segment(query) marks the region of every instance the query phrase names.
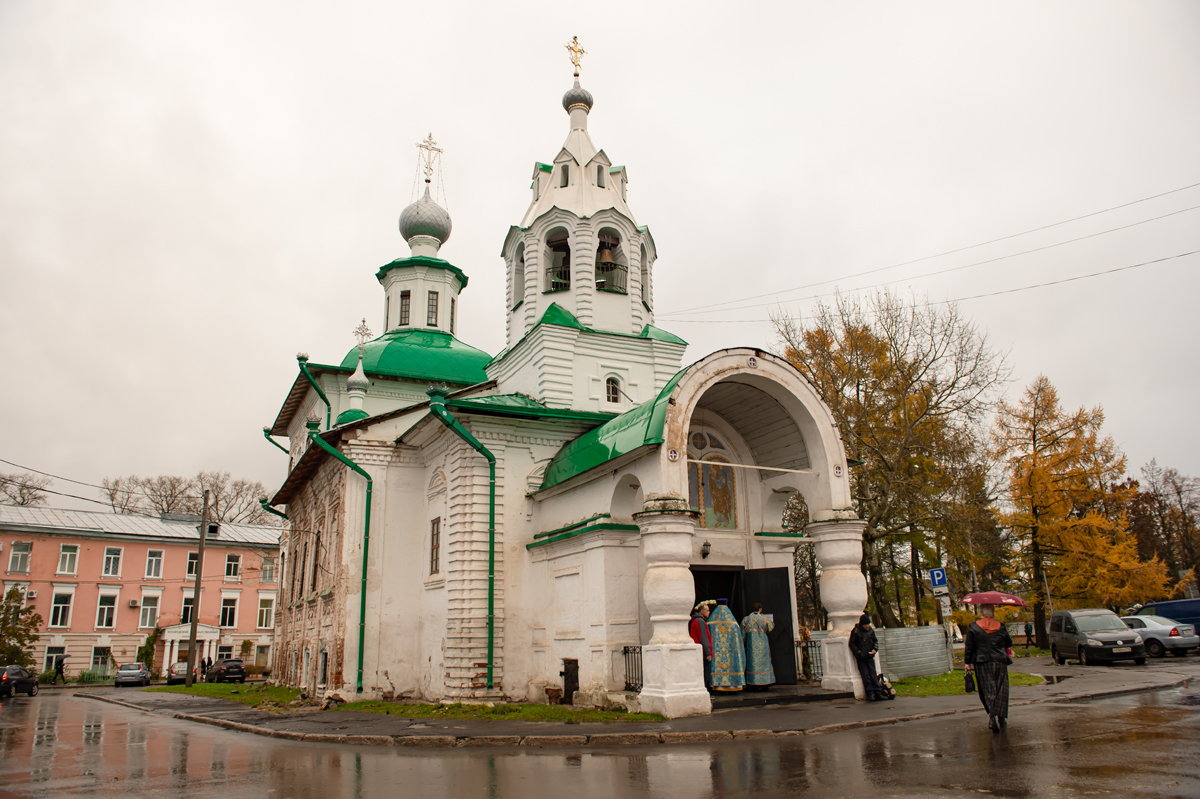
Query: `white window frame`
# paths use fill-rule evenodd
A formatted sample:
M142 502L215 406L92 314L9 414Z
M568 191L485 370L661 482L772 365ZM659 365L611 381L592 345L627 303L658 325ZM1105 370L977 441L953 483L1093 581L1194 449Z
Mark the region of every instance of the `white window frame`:
M260 594L257 621L257 629L263 630L268 629L272 629L274 624L274 615L275 597L261 596ZM265 625L264 622L264 612L267 614ZM265 608L264 603L268 603Z
M105 590L102 589L98 595L97 600L97 608L95 628L98 630L112 630L116 628L117 609L119 605L119 591ZM111 616L110 623L105 625L101 625L101 610L106 607L111 607ZM113 603L109 606L100 604L106 599L111 599Z
M29 574L32 549L32 542L16 541L12 541L10 547L10 557L8 569L8 573L13 574ZM24 568L19 568L20 564L17 562L20 557L24 562ZM25 548L18 552L17 547Z
M198 551L190 551L187 556L187 559L185 571L185 576L190 577L195 577L197 572L199 560L199 555Z
M277 582L277 578L278 562L276 558L270 557L263 557L260 575L260 582L273 584Z
M186 619L185 618L189 600L192 600L192 612L194 615L196 607L195 597L194 593L191 595L184 595L181 601L180 623L185 624L190 623L190 618Z
M156 627L159 609L160 596L156 595L151 595L143 594L140 604L139 615L139 628L148 629ZM147 621L147 611L152 608L154 612L153 617Z
M162 579L162 573L165 560L165 550L147 549L145 578L149 579ZM157 561L157 569L152 573L150 565ZM157 558L153 557L157 553Z
M241 582L241 554L237 553L227 553L225 564L225 574L224 578L226 582Z
M78 567L78 559L80 546L77 544L60 544L60 554L56 574L61 575L67 575L76 576ZM70 570L64 570L64 565L70 565ZM73 550L68 552L68 549Z
M104 557L102 568L102 577L111 577L120 578L123 558L123 547L109 547L105 546ZM115 570L110 570L110 559L115 557Z
M223 629L236 629L237 627L239 604L237 596L222 596L222 601L218 626ZM233 615L232 624L225 624L226 616L226 602L232 601Z
M74 597L76 588L76 584L60 584L56 583L52 584L51 599L51 612L49 618L48 629L70 629L72 616L74 608ZM55 603L54 600L61 595L67 595L70 599L66 606L67 610L67 618L65 624L53 624Z

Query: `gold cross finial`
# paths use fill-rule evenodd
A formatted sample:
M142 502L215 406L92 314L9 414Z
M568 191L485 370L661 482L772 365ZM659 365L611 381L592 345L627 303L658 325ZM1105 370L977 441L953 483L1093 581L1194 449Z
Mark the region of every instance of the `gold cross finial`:
M424 140L416 145L419 150L423 151L420 157L423 162L423 170L425 174L426 183L430 183L434 169L433 164L435 160L443 151L436 146L436 142L430 133Z
M569 44L565 45L570 54L570 59L574 67L574 74L578 78L581 65L581 57L587 54L579 44L577 35L575 36Z
M361 355L365 343L370 340L373 334L367 325L365 318L364 318L361 323L353 332L357 339Z

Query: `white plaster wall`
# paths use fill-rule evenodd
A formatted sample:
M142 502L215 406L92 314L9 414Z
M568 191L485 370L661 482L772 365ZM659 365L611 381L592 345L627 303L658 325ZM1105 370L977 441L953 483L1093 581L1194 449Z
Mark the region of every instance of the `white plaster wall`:
M387 330L399 327L400 295L403 290L409 290L411 299L409 322L403 329L437 329L450 332L450 298L458 298L461 288L459 278L451 270L424 266L402 266L390 270L384 277L383 282L388 311ZM430 290L438 292L438 325L427 325L427 294ZM463 312L460 306L457 313Z

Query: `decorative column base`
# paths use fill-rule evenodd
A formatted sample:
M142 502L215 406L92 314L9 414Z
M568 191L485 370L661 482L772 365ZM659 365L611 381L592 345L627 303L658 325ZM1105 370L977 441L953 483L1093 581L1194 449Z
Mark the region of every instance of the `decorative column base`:
M640 707L643 712L658 713L669 718L710 714L712 708L710 696L703 683L703 666L701 645L692 643L682 644L651 644L643 647L643 688L640 694Z
M864 700L866 695L858 669L856 660L848 648L848 637L830 637L822 640L823 672L821 687L826 690L843 692L852 691L856 699Z

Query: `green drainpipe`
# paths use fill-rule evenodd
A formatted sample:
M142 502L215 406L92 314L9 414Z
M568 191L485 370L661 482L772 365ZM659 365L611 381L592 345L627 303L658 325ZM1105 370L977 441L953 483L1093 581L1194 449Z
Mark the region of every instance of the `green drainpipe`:
M360 609L358 647L357 682L357 693L363 693L363 675L367 578L371 505L373 481L368 473L342 453L322 439L316 428L319 422L308 422L310 440L367 480L364 515L362 573L360 591Z
M289 520L286 514L277 510L270 505L267 497L263 497L258 500L264 511L271 513L285 520Z
M269 427L262 427L264 438L282 451L290 456L289 450L281 445L272 438Z
M306 354L301 353L297 357L299 368L318 395L326 405L326 420L325 429L329 430L331 426L331 406L327 397L314 378L309 371L307 366L308 358Z
M449 393L445 388L431 388L426 392L430 398L430 411L443 424L487 459L489 466L489 531L488 601L487 678L487 689L493 689L494 653L494 627L495 571L495 488L496 482L495 457L456 419L445 409L445 400Z

